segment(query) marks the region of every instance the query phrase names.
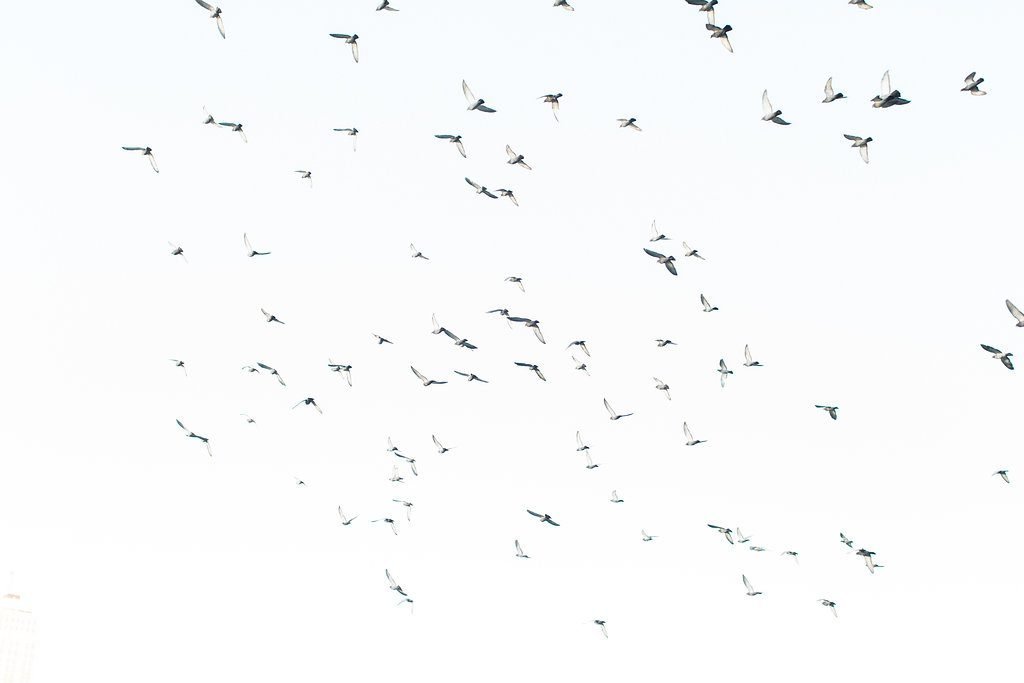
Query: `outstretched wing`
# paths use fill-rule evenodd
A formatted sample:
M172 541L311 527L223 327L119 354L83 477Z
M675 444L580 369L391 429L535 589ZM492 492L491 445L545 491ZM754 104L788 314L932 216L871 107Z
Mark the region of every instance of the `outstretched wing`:
M475 104L478 98L474 94L464 79L462 82L462 89L465 97L467 101L471 104Z
M1024 322L1024 313L1022 313L1020 309L1018 309L1008 298L1005 303L1009 311L1018 322Z
M764 90L762 98L762 107L764 116L769 116L773 114L775 110L772 106L768 97L767 90Z
M824 90L826 99L832 99L834 95L834 91L832 85L832 77L829 77L825 85Z
M412 366L410 366L411 369L415 376L421 380L421 381L426 382L427 378L418 371Z

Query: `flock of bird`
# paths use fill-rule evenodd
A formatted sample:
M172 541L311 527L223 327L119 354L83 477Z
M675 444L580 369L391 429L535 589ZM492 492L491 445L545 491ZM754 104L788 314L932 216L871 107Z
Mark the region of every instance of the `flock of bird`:
M718 0L685 0L701 12L711 38L717 39L732 54L731 24L717 25ZM641 250L672 276L678 275L677 257L649 247L671 241L652 221L648 245ZM528 315L513 315L508 308L494 308L481 314L501 317L511 330L514 324L530 330L539 344L548 344L539 321ZM888 70L882 77L880 92L869 100L873 109L886 109L908 105L911 101L893 87ZM416 459L406 454L388 436L386 452L396 460L389 481L403 483L403 467L414 477L419 476ZM754 544L739 528L708 523L707 527L718 533L728 545L748 548L751 552L766 552L767 548ZM569 340L565 348L576 370L589 374L586 360L592 358L587 340ZM433 315L431 334L445 337L456 346L471 353L479 347L441 322ZM870 574L883 566L875 562L875 552L855 543L842 531L838 539L851 553L861 558ZM461 86L467 111L483 114L497 114L497 108L480 98L463 79ZM511 188L493 190L465 176L465 181L477 194L492 199L506 198L517 207L519 202ZM762 120L782 126L791 126L764 89L762 96ZM523 507L524 523L528 518L553 531L561 525L551 513ZM278 370L263 361L242 367L242 372L269 375L282 387L289 386ZM216 120L206 109L203 123L237 133L243 142L248 142L242 122ZM421 386L432 390L449 382L447 378L426 374L410 364L410 372ZM384 574L391 590L401 597L397 605L412 607L415 601L387 568ZM223 9L201 0L194 0L213 19L218 33L226 39ZM187 438L198 442L210 457L214 455L210 437L194 432L179 419L175 421ZM354 63L359 63L359 36L355 33L327 33L329 37L349 45ZM326 371L339 374L349 388L353 386L353 365L327 360ZM524 171L533 171L525 155L506 144L507 164ZM580 431L576 432L576 448L589 471L598 468ZM843 134L868 164L870 136ZM461 157L468 157L462 134L438 133L433 136L452 145ZM557 124L563 96L562 92L543 94L536 99L549 106ZM510 363L533 374L538 381L548 381L539 363L511 358ZM963 92L976 96L987 94L979 86L985 81L972 71L964 80ZM1013 370L1012 353L984 344L980 346L1009 370ZM848 97L835 90L831 76L825 82L823 103L833 105ZM248 258L271 257L272 251L261 251L253 246L247 233L242 235L243 254ZM123 146L126 151L142 153L155 173L161 172L150 146ZM677 242L680 258L705 262L705 257L682 240ZM385 514L369 521L384 526L398 536L400 524L395 515ZM610 420L616 422L632 416L634 412L619 412L606 397L601 400ZM708 442L694 437L687 421L682 423L682 444L691 448ZM718 373L720 386L725 390L728 377L735 374L722 357L714 370ZM451 372L468 383L489 383L486 379L462 367ZM314 397L302 397L291 409L311 409L322 415L323 411ZM635 116L616 119L619 127L638 133L643 132ZM764 368L745 344L743 369ZM807 403L835 420L839 417L838 405ZM286 320L264 308L259 309L267 325L286 325ZM739 576L748 597L763 596L744 573ZM1024 313L1007 299L1006 304L1018 327L1024 327ZM410 522L414 503L397 497L391 500L405 510L406 523ZM653 376L654 389L672 401L669 384ZM509 275L504 280L521 292L526 292L526 284L520 275ZM348 527L360 516L348 516L339 504L336 511L341 525ZM699 299L703 312L709 314L719 311L702 292ZM517 559L530 559L519 539L511 539ZM838 618L837 602L821 597L818 602ZM452 451L434 435L430 435L439 456ZM353 150L359 132L358 127L333 128L353 138ZM605 619L596 618L591 621L607 639L609 631ZM410 243L411 259L429 261L429 257ZM799 551L787 548L779 554L799 564ZM183 247L170 242L170 255L186 259ZM312 187L312 171L296 169L295 173ZM383 0L375 11L398 12L388 0ZM372 332L376 345L391 345L396 342ZM866 11L872 7L865 0L849 0L849 4ZM185 360L171 358L172 365L188 375ZM677 344L670 339L652 340L657 349ZM626 503L614 489L608 501L616 506ZM1002 469L992 474L1009 485L1009 470ZM641 542L652 542L659 537L641 529ZM556 0L553 7L575 11L567 0ZM257 424L246 412L241 414L248 424ZM296 478L296 486L305 486L307 482Z

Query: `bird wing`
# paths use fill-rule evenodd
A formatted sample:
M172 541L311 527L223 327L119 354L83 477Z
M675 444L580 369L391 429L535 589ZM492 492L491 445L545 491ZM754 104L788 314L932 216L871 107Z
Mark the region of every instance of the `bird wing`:
M422 381L424 382L428 381L427 378L418 371L412 366L410 366L411 369L414 374L418 378Z
M863 145L859 147L860 156L865 163L869 163L869 151L867 145Z
M684 434L688 442L693 440L692 434L686 422L684 422L683 428Z
M615 417L616 415L615 411L612 408L607 400L608 399L603 399L603 402L604 406L609 413L612 417Z
M351 44L352 46L352 51L355 63L359 63L359 50L358 43L353 41Z
M482 189L480 185L471 180L467 177L466 176L465 181L473 187L479 192Z
M348 39L352 37L348 34L345 34L331 33L330 36L335 38L344 39Z
M976 76L976 72L971 72L964 80L965 85L969 86L973 84Z
M848 140L856 142L862 140L862 138L858 136L847 134L843 134L844 138Z
M748 592L754 592L753 588L749 581L745 575L742 575L742 581Z
M747 363L751 363L752 362L752 358L751 354L749 350L749 345L745 345L744 352L745 359Z
M514 160L517 159L518 155L511 149L510 145L507 144L505 149L506 149L507 156L508 154L510 160Z
M475 96L464 79L462 82L462 88L464 95L466 99L470 104L474 104L477 102L478 98Z
M540 326L533 326L533 330L536 336L540 342L546 344L544 337L539 327Z
M213 11L213 6L212 6L203 0L196 0L197 4L209 11Z
M727 34L720 35L720 39L725 48L731 53L734 52L733 48Z
M191 430L190 430L182 423L180 419L176 419L176 422L180 428L187 432L191 434Z
M724 360L725 359L720 359L720 370L723 371L727 371L728 369Z
M665 264L667 270L673 275L677 275L677 270L674 261L666 261Z
M832 85L832 79L833 78L829 77L825 84L824 91L827 99L831 99L834 95L834 91Z
M582 448L584 445L581 435L580 431L576 431L576 440L579 448Z
M542 514L538 513L531 510L527 509L527 512L531 515L539 518L543 518L545 516Z
M460 153L465 159L466 157L466 153L463 144L460 140L456 140L458 141L455 141L456 146Z
M994 347L985 344L981 344L981 348L982 348L987 351L994 354L998 354L1002 352L998 349Z
M517 553L521 555L524 554L521 546L519 541L515 539L515 546Z
M881 87L880 96L885 99L892 91L890 77L888 69L884 74L881 80Z
M1018 309L1008 298L1005 303L1009 311L1013 316L1016 319L1020 322L1024 322L1024 313L1022 313L1020 309Z
M648 254L649 256L660 259L665 258L664 255L644 247L644 252Z
M771 116L775 111L771 104L767 94L767 90L764 90L762 98L762 106L763 112L765 116Z
M434 444L439 448L443 448L442 444L438 440L435 435L432 435L432 439Z
M148 156L151 166L156 173L159 173L159 169L157 164L155 160L155 156L151 153L146 156Z
M701 302L704 307L709 308L710 308L710 304L706 298L702 293L700 297Z

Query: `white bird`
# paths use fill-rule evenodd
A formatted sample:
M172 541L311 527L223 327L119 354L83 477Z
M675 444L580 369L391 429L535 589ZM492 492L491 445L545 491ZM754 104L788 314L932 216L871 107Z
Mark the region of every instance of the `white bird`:
M385 570L387 580L390 585L390 589L399 593L399 594L404 596L407 595L406 593L399 583L393 578L388 569Z
M670 391L669 393L670 386L663 382L659 379L657 377L653 377L654 382L655 380L657 390L664 391L667 399L671 401Z
M357 64L359 61L359 53L358 40L359 36L356 34L348 34L330 33L330 37L344 40L346 44L350 44L354 60Z
M553 7L560 7L567 11L574 11L574 8L569 4L567 0L555 0Z
M856 554L864 558L865 564L871 574L873 574L876 567L873 558L875 554L874 552L862 548L857 551Z
M216 125L217 123L214 116L210 113L204 105L203 110L206 116L203 122L204 125Z
M608 412L612 421L616 421L622 418L633 415L633 413L619 414L612 408L607 399L603 399L604 406Z
M434 134L435 138L447 140L451 143L455 145L458 151L464 159L466 158L466 154L461 135L441 134Z
M692 446L697 445L701 443L706 443L706 440L699 440L694 438L688 425L684 420L683 429L686 440L685 446Z
M248 237L247 238L247 233L243 233L243 242L247 256L250 257L269 255L272 253L270 252L260 252L254 249L251 244Z
M621 118L617 119L620 128L629 128L634 130L638 132L642 132L642 129L636 125L637 118L633 117L628 118Z
M997 475L1001 477L1005 483L1009 484L1010 483L1008 475L1008 470L1004 469L996 472L991 476Z
M542 99L546 103L550 103L553 115L557 123L558 120L558 113L560 106L559 100L563 96L561 92L554 94L548 94L540 97L537 99Z
M693 257L702 260L706 260L703 256L699 254L698 250L690 248L686 242L680 242L680 246L683 248L684 252L683 257Z
M283 325L285 323L278 318L274 314L270 313L263 308L260 308L261 312L265 317L267 323L272 323L276 322Z
M221 8L211 5L203 0L196 0L197 4L206 10L210 12L209 17L214 19L218 30L222 37L222 38L226 38L225 30L222 17L222 12Z
M596 619L592 622L599 626L602 633L605 638L608 638L608 633L606 627L606 622L600 619ZM560 2L564 2L566 0L560 0Z
M844 532L840 532L840 539L842 543L851 548L854 546L852 540L845 536Z
M527 509L526 511L531 515L535 517L539 518L541 523L547 523L553 526L561 526L553 520L549 514L545 513L540 513Z
M762 97L762 104L763 114L762 121L771 122L781 125L790 125L790 123L782 119L782 111L774 108L769 100L767 90L764 90Z
M600 465L594 463L590 454L588 450L583 452L587 463L585 467L589 470L597 469Z
M655 242L669 239L666 235L662 234L656 227L656 221L652 220L651 231L651 235L650 242Z
M406 509L407 517L407 521L411 523L411 510L414 503L400 499L393 499L393 501L402 504Z
M818 600L820 604L829 608L832 612L835 617L838 618L838 614L836 608L837 604L833 601L824 598Z
M448 381L441 381L429 379L413 367L413 366L409 366L415 376L421 381L424 387L427 387L433 384L446 384Z
M869 163L869 157L868 144L873 141L872 137L863 138L848 134L843 134L844 138L854 143L850 146L859 149L860 155L865 164Z
M746 543L750 541L750 537L743 534L738 526L735 532L736 533L735 540L741 544Z
M528 555L524 553L524 552L517 538L515 541L516 555L517 558L529 559Z
M438 454L443 454L451 450L451 449L444 446L442 444L435 435L432 435L432 440L435 446L438 450Z
M718 307L711 306L706 297L701 292L700 299L701 303L703 307L704 312L711 312L719 310Z
M711 38L718 38L726 49L731 53L733 53L733 49L728 34L732 29L731 25L726 24L725 26L719 27L711 23L709 23L704 27L711 32Z
M589 376L590 374L586 363L582 362L573 355L572 354L572 359L575 365L575 369L584 372Z
M576 437L577 447L576 451L580 452L589 450L589 445L586 445L583 440L579 429L576 433Z
M743 583L747 591L747 596L756 596L763 594L759 591L755 591L746 576L742 574Z
M247 143L247 138L243 129L243 124L239 123L227 122L218 122L218 125L230 128L231 131L239 133L240 136L243 142Z
M1016 327L1024 327L1024 313L1019 309L1008 299L1005 302L1006 306L1011 314L1016 320Z
M586 345L586 340L576 340L571 342L568 346L567 344L566 351L575 346L579 348L590 358L591 355Z
M379 518L381 519L371 520L371 523L382 522L387 523L390 527L394 535L397 535L398 533L396 524L394 520L390 518Z
M468 382L477 381L483 383L488 383L488 381L482 378L471 372L470 373L454 370L455 374L466 377Z
M391 476L388 480L394 483L401 483L404 481L403 477L399 474L398 464L394 464ZM395 453L399 456L400 454Z
M533 329L535 335L542 344L547 344L539 326L540 321L517 316L510 316L506 319L510 322L516 322L523 323L527 327Z
M358 514L350 518L346 516L343 512L342 508L339 504L337 508L337 513L340 519L342 525L347 526L351 524L359 516Z
M343 132L347 135L353 137L353 151L356 151L356 146L357 138L359 131L357 128L351 127L353 128L334 128L333 131L338 132Z
M512 148L507 144L505 149L509 158L507 163L511 165L516 165L526 169L527 170L532 170L532 167L526 163L524 155L518 154L512 150Z
M717 531L724 536L724 538L728 541L730 545L734 545L734 541L732 535L732 529L726 528L711 524L707 524L707 526Z
M168 244L172 249L171 256L181 256L182 260L186 263L188 263L188 261L184 254L184 250L178 245L169 241L168 240Z
M198 440L204 445L208 453L208 455L212 457L212 450L209 442L209 438L194 433L183 424L180 419L176 419L176 422L180 428L186 432L187 438L193 438Z
M505 188L499 188L495 190L499 197L504 197L509 199L515 206L519 206L519 202L515 196L513 190Z
M749 345L745 345L744 352L745 361L744 364L745 367L763 367L761 363L752 359L752 356L750 352Z
M708 23L714 24L715 20L715 12L714 7L718 4L718 0L686 0L687 3L699 7L700 12L706 13Z
M1013 371L1014 367L1011 358L1013 356L1013 352L1003 352L998 349L988 345L982 344L980 345L986 351L992 354L992 357L1000 360L1006 368Z
M716 371L720 373L720 381L721 387L725 387L726 379L727 375L733 374L733 371L729 370L726 365L724 359L720 359L719 367Z
M821 409L828 413L833 420L837 420L837 412L839 408L837 406L825 405L821 405L815 404L815 408Z
M832 77L829 77L824 88L825 98L821 103L830 103L836 101L836 100L845 98L845 96L842 92L838 93L834 92L832 84Z
M410 243L409 246L412 258L417 258L425 260L429 260L429 257L426 257L421 251L417 249L413 243Z
M489 191L487 187L478 184L467 177L464 177L465 181L475 189L478 195L482 194L490 198L498 199L497 195L496 195Z
M625 501L619 497L616 490L611 491L611 496L610 501L614 503L621 503Z
M386 343L389 344L393 344L393 342L379 335L372 333L372 335L376 340L378 345L382 345Z
M648 534L643 528L641 531L642 537L642 541L647 542L653 541L658 536Z
M140 151L144 157L148 158L150 164L155 173L159 173L159 169L155 160L152 149L150 147L122 146L122 149L128 151Z
M983 96L987 94L987 92L979 89L980 84L986 79L982 78L976 78L976 72L972 72L964 79L965 86L960 90L963 92L968 92L972 95L977 96Z
M462 82L462 89L465 97L470 106L466 109L470 111L475 110L487 113L493 113L497 110L485 105L485 100L476 97L464 79Z
M245 413L241 413L240 415L244 417L246 420L247 424L256 424L256 422L252 417Z

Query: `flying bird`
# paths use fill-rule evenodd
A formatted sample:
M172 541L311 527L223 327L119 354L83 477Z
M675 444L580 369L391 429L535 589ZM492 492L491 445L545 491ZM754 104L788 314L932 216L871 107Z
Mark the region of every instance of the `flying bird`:
M214 116L210 114L206 107L204 105L203 109L206 116L202 123L205 125L216 125L217 123Z
M706 443L706 440L695 439L692 434L688 424L684 421L683 427L684 435L686 439L685 446L692 446L697 445L701 443Z
M286 386L285 382L278 371L274 368L261 362L257 362L257 366L270 372L272 376L276 377L277 381L283 386Z
M634 130L638 132L642 132L642 129L638 126L636 124L637 119L634 116L629 118L621 118L617 119L620 128L629 128Z
M698 7L700 12L706 13L707 21L714 25L715 19L715 12L714 7L718 4L718 0L686 0L687 3Z
M845 96L842 92L838 93L834 92L832 84L832 77L829 77L824 87L825 98L823 99L822 103L831 103L839 99L845 99Z
M466 177L465 181L475 189L477 194L481 194L491 198L498 199L497 195L490 192L487 187L480 185Z
M700 260L706 260L703 256L699 254L698 250L690 248L686 242L680 242L680 246L683 248L684 252L683 257L692 257L696 258Z
M346 44L350 44L354 60L357 64L359 61L359 53L358 40L359 36L356 34L344 34L330 33L330 37L344 40Z
M873 5L868 4L865 0L849 0L849 4L861 9L865 10L872 9Z
M322 410L317 404L314 398L308 397L301 400L292 407L292 410L302 405L312 406L318 413L322 414Z
M727 34L733 30L730 24L722 27L719 27L711 23L707 23L705 27L709 31L711 32L711 38L718 38L726 49L731 53L733 53L733 49L729 38Z
M442 444L435 435L432 435L432 440L435 446L438 450L438 454L443 454L451 450L451 449L444 446Z
M859 149L860 155L865 164L869 163L869 157L868 144L873 141L872 137L863 138L848 134L843 134L844 138L854 143L850 146Z
M481 378L473 373L468 373L456 370L455 369L455 374L466 377L468 382L477 381L484 383L488 383L488 381Z
M532 167L526 163L524 155L518 154L512 150L512 148L507 144L505 149L509 158L507 163L511 165L516 165L526 169L527 170L532 170Z
M747 591L747 595L752 597L763 594L759 591L755 591L746 576L742 574L742 580L745 587Z
M509 199L515 206L519 206L518 201L514 194L513 190L505 188L500 188L495 190L499 197L504 197Z
M719 367L716 371L720 373L720 381L721 387L725 387L726 379L727 375L733 374L733 371L729 370L726 365L724 359L720 359Z
M790 125L790 123L782 119L782 111L773 108L768 96L767 90L764 90L762 97L762 106L763 112L762 121L771 122L781 125Z
M495 113L496 110L490 107L485 105L485 100L477 98L473 93L464 79L462 82L462 89L465 97L470 106L466 109L470 111L475 110L487 113Z
M377 7L375 11L380 11L384 10L394 12L400 11L396 8L395 8L390 5L390 0L383 0Z
M527 327L533 329L535 335L542 344L547 344L539 327L540 321L522 317L514 316L510 316L506 319L510 322L517 322L522 323Z
M659 379L657 377L653 377L653 379L656 384L656 389L664 392L668 400L672 400L669 392L670 386L663 382Z
M736 534L735 539L738 543L742 544L746 543L750 541L750 537L743 534L740 528L738 526L735 532Z
M659 348L663 348L669 345L677 345L675 342L669 339L656 339L655 342Z
M656 221L652 221L650 242L655 242L669 239L666 235L662 234L656 227Z
M186 377L187 375L187 369L184 361L175 359L168 359L173 363L175 367L180 367L183 371Z
M347 135L353 137L353 151L356 151L356 146L357 138L359 131L357 128L351 127L353 128L334 128L333 131L336 132L343 132Z
M833 420L837 420L837 412L839 408L837 406L825 405L821 405L815 404L815 408L821 409L828 413L828 414Z
M393 499L393 501L402 504L406 508L407 520L409 522L411 522L411 509L415 505L411 502L400 499Z
M525 292L525 289L522 278L518 276L510 276L505 278L505 282L510 282L517 285L519 289L523 292Z
M707 524L707 526L717 531L724 536L730 545L734 545L734 542L731 529L722 527L715 525L711 524Z
M872 108L888 108L892 106L907 105L910 101L903 98L899 90L893 90L891 87L891 79L888 69L883 75L881 82L880 94L872 98Z
M625 501L619 497L616 490L612 490L610 501L614 503L621 503Z
M600 465L594 463L590 454L588 450L583 452L587 463L585 466L586 469L591 470L598 468Z
M1010 483L1008 475L1008 470L1004 469L996 472L991 476L997 475L1001 477L1005 483L1009 484Z
M1008 299L1005 302L1008 309L1011 314L1016 320L1016 327L1024 327L1024 313L1019 309Z
M605 638L608 638L608 633L606 627L606 621L599 619L594 619L593 623L599 626L602 633ZM560 2L564 2L566 0L560 0Z
M150 147L122 146L122 149L128 151L140 151L144 157L148 158L150 164L155 173L159 173L160 172L151 149Z
M398 582L393 578L388 569L385 570L387 580L390 585L390 589L397 592L401 595L406 596L407 594Z
M409 247L411 254L411 258L417 258L425 260L429 260L429 257L426 257L421 251L417 249L413 243L410 243Z
M381 519L371 520L371 523L382 522L388 524L393 532L394 535L397 535L398 533L396 524L394 520L390 518L379 518Z
M202 0L196 0L197 4L206 10L210 13L209 17L214 19L218 30L222 38L226 38L226 34L222 17L222 12L221 8L212 5Z
M870 573L873 574L876 567L875 563L873 558L876 553L862 548L858 550L856 554L863 557L865 562L865 566L868 568Z
M276 322L283 325L286 324L274 315L268 312L263 308L260 309L265 318L267 323L272 323Z
M761 363L752 359L752 356L750 352L749 345L745 345L744 352L745 361L743 365L746 367L763 367Z
M576 452L584 452L589 450L589 446L585 444L580 433L579 429L576 433L576 437L577 447Z
M982 349L992 354L992 357L1000 360L1006 368L1013 371L1014 367L1011 358L1014 354L1011 352L1003 352L998 349L988 345L980 344Z
M836 602L823 598L818 600L819 603L824 606L830 608L830 609L835 617L838 618L838 614L836 608Z
M339 505L337 508L337 513L343 526L347 526L351 524L359 515L358 514L350 518L346 516L343 512L342 507Z
M972 95L977 96L983 96L987 94L987 92L979 89L980 84L986 79L982 78L976 78L976 72L971 72L964 80L965 86L960 90L963 92L968 92Z
M643 528L641 531L642 537L642 541L647 542L653 541L658 536L648 534Z
M252 417L245 413L241 413L240 415L244 417L246 420L247 424L256 424L256 422Z
M308 180L310 188L311 188L313 184L312 179L312 175L311 171L305 170L296 170L293 172L300 174L300 179Z
M612 408L607 399L603 399L604 406L609 414L612 421L616 421L622 418L633 415L633 413L619 414Z
M243 124L239 123L227 122L218 122L218 125L223 126L229 128L232 132L237 132L243 141L243 142L247 143L247 138L243 129Z
M168 240L168 245L172 248L171 255L174 256L181 256L182 259L187 265L188 261L184 254L184 250L178 245L169 241Z
M515 541L516 554L516 558L529 559L528 555L524 553L524 552L517 538Z
M670 274L677 275L677 270L674 263L676 257L672 256L667 256L644 247L644 252L650 256L656 259L658 263L664 265Z
M854 543L842 532L840 532L840 538L841 542L847 546L847 547L852 548Z
M586 363L582 362L573 355L571 356L575 366L575 369L585 372L589 377L589 371Z
M426 377L412 366L410 368L415 376L421 381L424 387L427 387L433 384L446 384L448 381L441 381L429 379Z
M563 96L561 92L554 94L548 94L540 97L537 99L542 99L544 103L550 103L553 115L557 123L558 120L558 114L560 106L559 100Z
M553 520L549 514L543 513L538 513L531 510L527 509L527 512L531 515L540 519L541 523L547 523L554 526L561 526Z
M371 335L377 340L377 345L382 345L386 343L389 344L393 344L393 342L375 333Z
M209 438L196 434L185 426L180 419L176 419L176 422L180 428L186 432L187 438L193 438L198 440L204 445L208 453L208 455L212 457L212 452L209 441Z
M243 242L245 249L246 255L251 258L257 256L270 255L272 252L261 252L254 249L251 244L248 237L247 238L247 233L243 233Z
M515 365L527 368L534 372L540 380L547 381L540 369L538 365L530 363L519 362L516 360Z
M718 307L711 306L706 297L701 292L700 299L701 303L703 307L704 312L708 313L719 310Z
M447 140L451 143L455 145L458 151L464 159L467 157L461 135L441 134L434 134L435 138Z

